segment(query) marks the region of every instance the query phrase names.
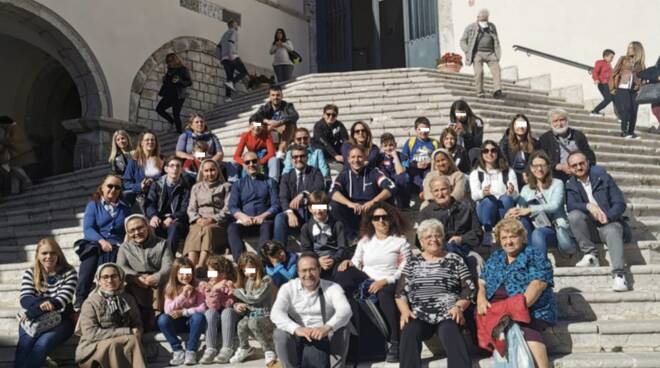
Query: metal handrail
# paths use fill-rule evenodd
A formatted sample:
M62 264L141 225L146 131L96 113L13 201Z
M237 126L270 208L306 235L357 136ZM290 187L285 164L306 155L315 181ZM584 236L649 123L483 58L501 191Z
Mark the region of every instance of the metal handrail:
M523 46L517 45L513 45L514 51L518 51L526 53L528 56L533 55L537 56L553 61L567 65L577 68L586 70L590 75L594 67L588 65L577 62L560 57L540 51L528 48Z

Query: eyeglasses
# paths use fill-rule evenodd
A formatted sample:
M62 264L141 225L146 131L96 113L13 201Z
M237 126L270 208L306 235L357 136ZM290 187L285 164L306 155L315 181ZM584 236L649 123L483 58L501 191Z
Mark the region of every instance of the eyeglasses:
M142 225L135 228L129 229L128 229L127 233L130 234L134 234L139 233L145 230L146 230L146 226Z
M100 279L104 281L118 280L119 279L119 275L115 273L116 274L104 275L100 276Z
M390 222L389 215L385 214L387 215L373 215L372 218L372 222Z
M305 154L301 155L292 155L292 159L294 160L307 158L307 155Z
M496 154L498 153L498 149L496 148L485 148L481 150L482 154Z
M311 138L308 136L304 136L302 137L297 137L296 136L295 141L307 141Z
M580 161L582 162L573 163L575 164L570 164L569 166L574 169L580 167L588 165L586 161Z
M332 112L334 113L326 113L324 114L328 117L337 117L338 115L339 114Z
M257 165L258 163L258 159L254 159L252 160L246 160L244 161L245 165L249 166L253 165Z
M107 189L112 190L117 190L117 191L121 190L121 186L120 185L108 184L106 186Z

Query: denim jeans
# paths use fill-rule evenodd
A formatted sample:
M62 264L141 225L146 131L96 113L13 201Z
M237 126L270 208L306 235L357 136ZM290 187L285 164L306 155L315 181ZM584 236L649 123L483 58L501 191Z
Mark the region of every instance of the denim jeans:
M19 326L19 340L17 344L15 356L15 368L38 368L43 365L49 352L72 336L74 329L73 322L69 319L63 319L60 325L35 337L28 336Z
M173 255L175 255L181 241L184 240L188 232L188 224L185 222L178 221L173 223L167 228L162 224L155 229L155 234L162 238L166 238L170 245L171 249Z
M238 262L239 257L245 250L245 245L243 239L247 233L254 233L258 229L260 234L259 243L255 245L255 251L259 254L261 246L264 242L272 238L273 220L264 220L261 225L244 226L234 221L229 223L227 229L229 244L232 256L235 262Z
M288 213L282 212L275 216L274 225L274 239L282 244L286 247L289 233L291 229L299 229L304 223L304 219L297 213L299 212L294 210L294 214L295 214L299 221L299 226L296 228L290 228L288 221Z
M565 254L574 254L577 249L577 245L575 241L572 237L569 231L563 231L566 229L557 229L549 227L535 228L530 217L521 217L520 220L527 231L528 235L527 244L537 248L547 254L547 249L550 247L555 247Z
M200 312L187 317L182 317L175 319L165 313L159 315L157 323L161 332L164 334L173 351L178 351L182 350L182 344L180 339L178 338L177 333L188 332L188 339L186 345L186 350L196 352L199 346L200 335L206 330L206 319L204 313Z
M486 197L479 201L476 207L477 216L480 222L484 227L486 231L491 231L496 224L503 218L507 211L515 205L514 200L509 196L505 194L500 197L499 199L491 195Z

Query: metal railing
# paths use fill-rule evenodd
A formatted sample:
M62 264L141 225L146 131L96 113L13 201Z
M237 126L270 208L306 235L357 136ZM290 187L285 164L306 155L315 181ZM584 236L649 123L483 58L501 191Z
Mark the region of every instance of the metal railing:
M571 66L577 68L586 70L590 75L594 67L584 64L570 60L547 53L518 45L513 45L514 51L518 51L526 53L528 56L532 55L540 57L556 62Z

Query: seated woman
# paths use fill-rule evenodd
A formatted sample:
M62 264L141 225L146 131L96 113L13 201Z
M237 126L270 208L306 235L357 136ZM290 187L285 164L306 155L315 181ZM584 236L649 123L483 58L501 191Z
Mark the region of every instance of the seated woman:
M507 212L506 217L519 219L526 228L528 235L528 244L539 249L546 255L548 246L558 247L560 251L566 254L574 254L577 250L577 246L572 234L566 213L564 208L565 198L564 184L561 180L552 178L551 162L545 151L539 151L532 154L530 158L530 164L527 170L527 178L528 184L523 187L517 201L520 207L511 209Z
M124 222L125 218L130 215L130 208L120 200L122 189L122 178L113 174L108 174L92 196L92 200L86 206L83 223L83 229L84 239L77 241L74 246L80 258L79 277L79 284L76 290L76 299L74 305L74 310L79 311L83 302L92 289L93 277L99 265L109 262L115 262L119 245L123 243L125 235Z
M441 146L450 153L456 167L462 172L469 175L471 171L471 164L467 152L464 147L458 144L458 140L459 136L453 128L449 127L444 129L441 134L440 141Z
M512 297L523 293L525 305L529 312L531 319L530 323L518 323L535 361L537 368L549 368L549 361L542 333L544 329L556 322L556 304L553 289L553 268L545 254L535 247L525 244L527 237L526 230L520 222L514 219L504 219L494 228L494 235L501 248L493 252L487 262L480 276L477 300L477 310L480 315L487 315L492 303Z
M447 177L453 189L451 194L454 199L458 201L462 201L467 197L466 194L467 182L465 174L458 170L450 153L444 149L437 149L432 154L432 167L430 172L425 177L423 183L424 190L422 196L424 200L420 206L420 210L428 205L429 201L433 201L433 196L430 185L431 180L436 177L442 176Z
M508 164L516 173L519 187L523 186L525 182L523 176L527 168L530 156L539 148L539 143L537 139L532 136L531 127L529 120L524 114L517 114L511 121L500 142L500 146L503 154L507 160Z
M466 101L462 100L458 100L451 104L449 116L450 118L449 126L455 130L458 135L458 145L463 146L469 157L470 165L474 168L479 158L479 151L481 147L483 139L484 125L482 119L476 116Z
M132 157L129 161L123 176L123 190L124 188L123 198L127 204L132 206L136 200L142 202L149 190L152 183L160 178L163 171L164 161L160 154L160 147L157 136L151 132L147 131L140 134L137 145Z
M112 139L112 146L110 155L108 161L110 163L112 172L120 176L124 174L126 168L131 157L132 146L129 134L124 130L118 130L114 132Z
M208 158L212 159L220 163L221 167L226 170L222 173L226 177L233 175L232 170L229 166L225 167L223 164L224 153L220 142L217 136L209 129L205 119L201 114L192 113L186 122L184 131L178 138L175 150L175 155L183 160L184 162L194 166L195 163L199 164L203 159ZM205 147L204 151L196 150L195 147ZM229 169L230 173L225 172ZM190 179L194 180L194 176Z
M270 277L274 285L278 288L290 280L298 276L297 273L297 267L298 253L286 251L285 247L280 243L274 240L269 240L262 245L260 252L265 268L266 275Z
M447 367L472 367L471 360L466 344L459 327L465 323L463 313L470 305L475 293L475 288L466 265L459 255L444 251L444 233L442 223L434 219L429 219L420 223L416 231L423 251L419 254L407 253L407 261L397 285L396 303L401 315L400 320L401 336L400 367L421 367L421 354L422 342L437 333L448 356Z
M351 260L345 260L338 266L335 281L343 287L347 295L351 296L356 292L367 294L374 294L378 300L378 306L385 319L389 333L388 340L390 344L386 359L389 362L397 362L399 357L399 313L394 302L395 286L406 263L406 255L411 249L405 236L407 227L399 211L394 207L384 202L378 202L362 217L361 230L361 238Z
M191 260L197 269L203 268L209 253L213 253L215 247L222 252L228 248L227 232L228 204L228 197L230 185L226 183L221 173L219 163L213 160L206 160L202 162L200 173L198 173L197 182L192 188L187 212L190 225L189 232L184 245L183 255Z
M143 331L139 310L132 296L123 291L124 273L120 266L113 263L107 263L99 267L95 277L97 285L95 292L90 295L83 305L79 319L80 339L75 354L75 361L81 368L104 367L146 367L143 347L141 341Z
M477 166L470 175L469 180L472 200L477 203L476 208L478 217L486 232L484 236L484 244L488 245L492 242L491 231L498 221L503 218L508 210L514 206L518 193L517 179L514 171L510 169L497 144L491 140L487 140L482 144L480 157Z
M67 261L58 243L51 238L43 238L37 244L33 266L23 273L19 298L21 307L19 330L19 338L16 349L15 358L15 367L19 368L28 367L42 367L50 351L65 341L74 333L74 323L71 318L73 296L78 280L76 271ZM24 324L29 326L31 322L48 318L53 318L62 320L53 327L43 331L24 330Z
M380 162L381 158L380 149L373 142L373 137L369 127L364 121L357 121L352 126L350 130L350 136L348 140L342 144L341 151L343 158L343 163L345 168L349 166L349 152L353 146L358 146L363 148L366 154L366 167L372 168L376 168Z

